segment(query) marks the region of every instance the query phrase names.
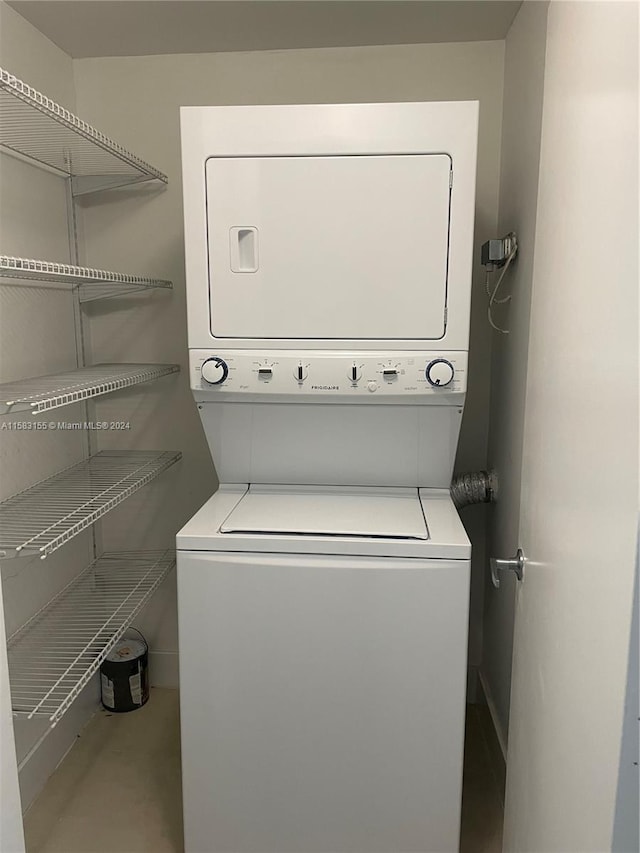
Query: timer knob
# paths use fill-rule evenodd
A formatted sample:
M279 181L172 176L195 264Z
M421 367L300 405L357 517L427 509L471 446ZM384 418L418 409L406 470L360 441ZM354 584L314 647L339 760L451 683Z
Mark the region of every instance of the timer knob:
M434 387L443 387L448 385L453 379L455 371L453 365L447 360L443 358L433 359L427 366L425 373L427 381Z
M224 360L218 357L213 357L204 361L201 368L201 374L203 379L210 385L218 385L223 383L226 379L228 375L228 366Z
M307 377L307 370L305 365L301 362L299 362L294 371L294 378L297 379L298 383L302 384Z

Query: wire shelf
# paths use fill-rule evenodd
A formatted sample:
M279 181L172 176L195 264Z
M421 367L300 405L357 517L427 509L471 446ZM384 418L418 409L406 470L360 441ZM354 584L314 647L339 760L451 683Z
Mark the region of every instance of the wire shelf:
M151 180L169 181L165 175L64 108L0 67L0 144L11 151L27 158L37 165L44 166L72 179L72 188L75 195Z
M96 521L180 459L182 454L177 451L101 451L87 460L66 469L0 503L0 556L14 557L30 554L39 554L43 559Z
M0 277L5 279L62 284L79 290L80 301L85 302L142 290L157 288L172 289L172 281L129 275L115 272L48 261L0 255Z
M146 382L152 381L180 370L179 365L173 364L101 364L71 371L66 373L30 378L9 383L0 384L0 415L24 411L28 411L34 415L60 407Z
M92 563L51 601L8 639L8 656L12 705L15 714L44 715L55 725L96 672L113 647L144 606L175 564L175 552L168 550L151 552L127 552L107 554Z

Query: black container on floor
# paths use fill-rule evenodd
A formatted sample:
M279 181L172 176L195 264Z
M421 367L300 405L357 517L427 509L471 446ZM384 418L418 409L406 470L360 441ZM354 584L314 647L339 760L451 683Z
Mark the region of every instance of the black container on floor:
M117 713L132 711L144 705L149 697L148 656L148 645L141 633L139 638L126 636L120 639L100 667L101 677L101 692L102 704L107 710Z

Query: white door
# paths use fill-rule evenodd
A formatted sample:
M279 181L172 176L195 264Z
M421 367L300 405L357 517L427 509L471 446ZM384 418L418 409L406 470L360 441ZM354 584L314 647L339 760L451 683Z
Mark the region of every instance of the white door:
M444 336L448 257L451 157L445 153L428 155L208 158L206 165L211 332L218 338L327 339L440 339Z
M520 853L602 853L611 849L620 749L632 599L638 484L638 259L638 178L637 5L624 3L556 3L549 9L538 205L526 398L520 543L529 561L517 593L506 792L504 850Z

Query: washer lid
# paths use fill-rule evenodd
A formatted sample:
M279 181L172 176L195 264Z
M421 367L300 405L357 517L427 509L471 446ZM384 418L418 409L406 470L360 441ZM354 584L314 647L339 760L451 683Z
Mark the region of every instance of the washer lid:
M223 534L251 533L320 536L338 536L395 539L430 539L417 489L407 488L363 488L272 486L252 485L221 525L220 530Z
M319 487L296 487L276 485L250 486L246 484L224 484L177 534L177 546L180 551L277 554L287 553L317 555L331 555L433 559L468 560L471 552L470 543L447 489ZM250 509L254 499L261 492L269 503L273 495L288 494L293 500L287 503L288 508L299 501L302 506L310 506L306 496L325 497L337 507L345 503L335 499L340 496L356 498L359 505L377 509L374 519L353 518L348 534L319 532L313 533L279 532L259 530L231 532L243 518L234 513L248 495L253 495L247 505ZM382 525L379 511L383 508L403 506L407 510L400 525L394 525L394 531L402 530L406 538L388 534L390 524ZM281 528L309 528L310 524L292 524L302 519L296 508L285 524L277 524ZM261 528L265 526L266 514L254 514L250 526L255 526L254 519L259 519ZM326 528L336 528L335 519L323 514ZM374 535L354 534L354 530L370 530L375 525ZM347 513L335 513L343 527ZM415 508L420 509L423 518L416 521ZM387 497L387 501L363 499ZM384 519L389 522L391 515L387 514ZM317 523L320 514L314 514Z

